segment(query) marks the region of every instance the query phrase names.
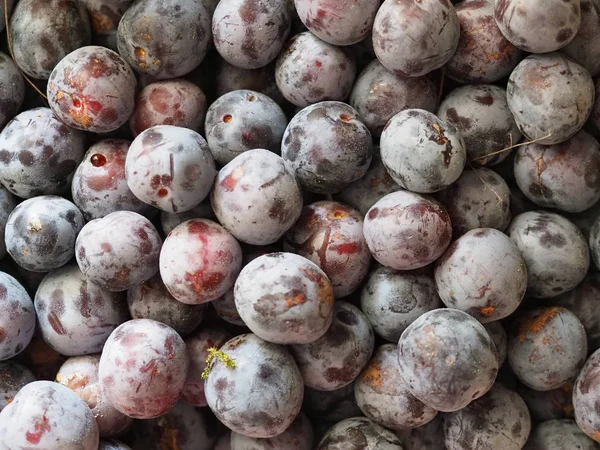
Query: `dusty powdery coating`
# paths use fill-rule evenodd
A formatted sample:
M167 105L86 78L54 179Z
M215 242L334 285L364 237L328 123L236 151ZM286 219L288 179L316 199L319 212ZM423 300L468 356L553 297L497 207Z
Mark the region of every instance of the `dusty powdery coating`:
M115 409L130 417L141 419L148 419L160 416L176 405L183 389L189 364L189 359L184 341L173 329L161 323L148 319L136 319L124 323L113 331L105 344L99 364L99 377L103 393Z
M441 67L448 62L455 52L459 43L460 31L460 26L457 14L450 2L446 0L424 0L417 2L410 0L386 0L378 10L373 26L373 45L375 53L380 62L389 70L401 76L421 76Z
M276 60L275 77L277 85L285 99L297 106L302 107L327 100L335 100L344 101L350 94L357 71L355 62L347 50L329 44L321 40L309 32L303 32L293 37L287 42Z
M497 351L498 360L499 366L502 366L505 361L507 357L507 353L508 339L507 334L501 322L497 321L495 322L484 323L484 327L490 336L494 343Z
M372 137L356 110L343 102L325 101L307 107L301 110L292 118L285 131L281 148L282 158L291 164L302 187L311 193L329 194L340 192L350 184L366 174L372 159Z
M84 156L82 161L75 171L71 185L71 193L74 202L88 220L101 218L113 212L125 210L149 216L156 210L140 200L132 193L127 184L125 170L126 157L131 141L120 139L106 139L98 142L91 146Z
M584 433L574 420L550 420L539 424L533 429L528 442L523 450L534 450L538 449L551 450L567 449L590 450L595 450L598 448L597 444Z
M576 422L579 427L585 434L593 439L597 442L600 442L600 416L597 410L596 405L600 399L600 350L596 350L588 359L577 377L573 393L573 404Z
M177 226L167 237L162 248L160 256L160 275L171 295L181 302L189 304L199 304L214 300L225 294L234 284L242 266L242 251L240 245L230 233L220 225L210 220L204 219L192 219Z
M449 450L486 449L521 450L527 441L531 428L531 418L526 404L518 394L496 383L487 394L471 403L459 411L443 415L443 425L446 447Z
M366 449L389 450L404 450L401 442L391 431L386 429L367 418L363 417L354 417L339 422L329 429L318 445L316 450L355 450Z
M41 450L51 448L60 448L66 450L97 450L99 442L99 434L97 425L92 412L88 407L85 402L69 389L57 383L46 381L35 381L22 388L14 399L0 414L0 441L6 449L22 449Z
M197 206L188 211L180 213L169 213L165 211L160 211L160 222L162 230L165 236L169 234L176 227L187 220L199 218L203 218L211 220L217 220L210 204L210 198L207 198Z
M119 434L130 426L133 420L115 409L108 401L101 390L98 374L100 355L93 355L89 356L82 356L69 358L60 368L56 376L56 382L62 384L76 393L88 406L91 409L98 426L99 432L101 437L107 437Z
M458 132L456 128L428 111L417 109L407 109L393 116L387 123L381 135L380 145L382 161L391 177L402 187L416 193L431 193L439 191L447 187L459 178L464 168L467 154L465 144L462 137Z
M77 237L75 254L78 265L85 276L91 281L110 291L125 291L149 279L158 272L159 254L161 249L162 239L153 225L148 219L136 213L128 211L119 211L110 214L100 219L95 219L87 223Z
M440 203L428 197L406 191L398 191L387 195L376 202L366 215L363 230L366 241L373 256L380 264L398 270L410 270L423 267L435 261L446 249L450 245L452 234L450 219L447 212Z
M14 62L7 54L0 52L0 127L4 127L8 121L12 119L22 107L25 95L25 84L24 79ZM0 14L3 14L1 10Z
M498 370L497 352L493 341L483 326L471 316L461 311L452 309L437 309L419 316L403 333L398 344L398 355L401 375L411 393L425 404L439 411L448 412L458 411L466 406L472 401L482 396L493 386Z
M447 450L444 442L444 438L442 426L442 415L438 414L431 421L426 424L416 428L405 430L397 430L395 433L402 443L405 450L417 449L418 450Z
M593 78L600 75L600 60L597 56L600 51L600 2L597 0L580 0L581 19L581 23L578 31L574 38L562 49L563 53L572 58L587 69Z
M144 202L162 210L173 213L187 211L198 205L208 196L216 174L215 164L205 139L199 134L191 129L169 125L158 125L144 131L133 140L126 157L125 168L127 183L134 195Z
M11 403L18 392L26 385L36 380L36 378L31 371L24 366L14 360L8 361L0 362L0 412L9 404Z
M539 391L531 389L519 383L516 390L526 403L530 412L533 421L540 422L556 419L565 419L574 417L573 403L572 402L574 383L575 380L571 380L558 388L547 391Z
M6 255L5 232L5 227L10 214L17 205L17 198L7 190L4 186L0 185L0 260Z
M211 38L210 12L205 2L198 0L179 0L167 2L154 0L142 0L134 2L125 12L119 23L117 33L117 46L120 54L137 72L151 76L154 80L176 78L191 72L202 62L207 52ZM155 20L147 20L150 16Z
M313 450L314 437L313 426L305 414L301 412L287 430L279 435L272 438L262 439L247 437L234 432L231 433L231 445L230 450L266 450L275 449L298 450Z
M354 382L339 389L331 391L321 391L305 387L303 410L315 423L335 423L348 418L360 416L362 413L356 402L354 391Z
M134 109L135 100L136 78L131 68L116 52L100 46L89 46L79 48L66 56L54 68L47 84L47 96L50 107L58 119L73 128L99 133L104 133L114 131L126 123Z
M205 127L208 145L215 159L219 164L224 165L228 163L243 152L254 149L264 149L279 153L282 137L288 122L283 110L276 102L266 95L252 90L242 89L226 93L210 105L206 115Z
M539 144L549 145L563 142L580 130L590 115L594 102L594 85L590 75L585 68L560 53L552 53L541 55L530 55L517 66L511 74L507 86L507 97L508 105L521 132L528 139L536 139Z
M528 295L537 298L550 298L574 288L584 279L590 265L590 252L585 238L579 229L571 222L558 214L542 211L529 211L514 217L506 231L507 235L514 241L522 254L527 266L528 278Z
M78 208L71 202L61 197L48 195L36 197L26 200L15 207L7 220L5 232L5 242L7 251L17 264L28 270L35 272L47 272L65 265L74 256L77 236L84 225L84 218Z
M242 153L222 168L217 175L211 195L211 202L213 210L220 223L240 241L251 245L268 245L277 241L296 223L302 211L303 198L300 186L291 167L279 156L265 149L254 149Z
M453 126L460 132L466 146L468 159L476 164L485 165L494 165L504 160L511 153L507 148L519 142L522 136L510 110L507 102L505 90L497 86L484 84L464 86L453 90L442 102L438 111L438 116Z
M72 175L85 154L85 134L68 127L56 118L49 108L35 108L21 113L8 123L0 134L0 182L12 193L22 198L30 198L38 195L51 194L63 194L68 190Z
M376 58L360 73L354 85L349 102L357 111L369 129L373 136L379 137L388 120L399 112L408 109L421 109L434 112L437 107L438 97L438 89L430 76L416 77L404 77L396 75L385 68Z
M289 34L291 27L291 10L287 0L266 0L259 3L252 0L225 0L219 1L212 17L212 31L215 48L224 60L235 66L246 69L256 69L267 65L276 58Z
M205 385L205 393L208 405L217 418L234 432L253 438L271 438L281 434L293 423L301 409L304 389L302 376L290 353L282 346L267 342L252 334L244 334L232 339L223 345L220 350L233 360L235 367L231 367L218 360L213 363Z
M45 341L55 350L65 356L77 356L102 352L104 344L113 330L128 319L127 309L122 296L104 289L87 279L76 264L71 264L51 272L45 277L37 290L35 298L35 307L38 319L40 332Z
M27 346L31 340L35 330L36 318L33 302L25 289L16 279L4 272L0 272L0 361L7 360L21 353Z

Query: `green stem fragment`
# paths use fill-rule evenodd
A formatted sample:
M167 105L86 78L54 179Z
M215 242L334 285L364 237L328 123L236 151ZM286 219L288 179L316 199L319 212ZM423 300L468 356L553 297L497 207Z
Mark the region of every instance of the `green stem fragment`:
M226 367L233 369L237 367L234 359L223 351L219 351L216 347L212 347L208 349L208 355L206 359L206 367L203 372L201 376L202 379L207 379L210 372L214 364L215 359L222 362Z

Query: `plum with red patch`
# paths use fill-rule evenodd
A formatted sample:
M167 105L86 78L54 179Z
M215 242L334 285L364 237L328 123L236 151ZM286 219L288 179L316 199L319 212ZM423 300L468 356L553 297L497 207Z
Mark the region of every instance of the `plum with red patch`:
M379 425L366 417L355 417L343 420L333 425L326 433L317 446L317 450L356 450L370 448L381 450L403 450L404 448L396 435L391 431Z
M0 260L6 256L5 231L6 224L8 220L9 216L12 211L17 206L18 202L17 198L10 192L4 186L0 185Z
M597 0L580 0L581 22L576 35L566 46L561 49L562 52L576 61L587 69L593 78L600 75L600 61L597 57L600 52L600 2Z
M0 127L4 127L20 110L25 98L25 81L20 71L11 58L7 54L0 52Z
M36 381L36 378L29 369L14 360L0 362L0 412L9 404L11 403L16 395L23 387L32 382Z
M30 296L22 285L17 280L7 273L0 272L0 361L8 360L19 354L28 346L34 334L36 323L36 317L33 303Z
M313 426L304 413L300 413L292 424L280 435L270 438L262 439L249 437L233 432L231 434L230 450L268 450L275 449L298 450L313 450L314 438Z

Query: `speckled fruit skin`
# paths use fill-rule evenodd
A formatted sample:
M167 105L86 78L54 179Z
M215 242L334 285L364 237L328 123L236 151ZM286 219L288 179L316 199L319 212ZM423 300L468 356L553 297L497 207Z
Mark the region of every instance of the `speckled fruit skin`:
M53 349L66 356L78 356L97 353L101 352L104 344L113 330L128 319L127 309L122 296L116 293L110 292L87 280L76 264L70 264L64 267L51 272L44 278L36 293L35 300L35 307L42 337Z
M80 48L65 56L54 68L47 84L47 95L50 108L59 119L72 128L99 133L106 133L116 130L126 123L134 109L135 99L136 79L134 73L124 60L115 52L106 48L97 46L89 46Z
M122 57L139 73L151 76L154 80L177 78L190 72L200 64L206 55L211 37L210 13L207 4L199 0L180 0L167 2L155 0L141 0L133 3L124 14L119 23L117 34L117 47ZM148 21L148 17L154 17L154 21Z
M139 319L126 322L113 331L105 344L99 364L99 376L102 392L115 409L130 417L141 419L149 419L157 417L165 413L177 403L183 389L189 364L189 359L184 341L173 329L159 322L147 319Z
M523 450L534 450L538 449L551 450L567 449L568 448L582 450L596 450L599 446L591 439L578 427L576 422L572 420L551 420L539 424L533 429L528 442Z
M301 189L293 171L281 157L265 149L254 149L242 153L222 168L217 175L211 195L211 202L213 210L220 223L240 241L252 245L267 245L278 241L296 222L301 215L303 201Z
M17 113L21 108L25 95L25 84L24 79L14 62L7 54L0 52L0 127L4 127ZM1 10L0 14L3 14Z
M456 128L461 134L467 150L467 158L474 163L481 165L494 165L504 160L511 153L507 148L519 142L522 136L507 103L507 95L505 90L497 86L483 84L464 86L456 89L449 94L440 105L437 115Z
M30 296L25 289L15 278L4 272L0 272L0 361L8 360L22 352L29 344L34 334L36 322L36 317L33 303Z
M573 404L576 423L583 431L587 435L597 442L600 442L600 417L595 406L600 396L600 350L596 350L588 359L577 377L573 393Z
M26 269L35 272L47 272L65 265L74 256L76 239L84 223L83 215L75 205L62 197L54 196L39 196L24 201L15 207L11 213L6 224L5 235L6 250L16 263Z
M443 416L443 424L446 446L448 450L467 450L475 448L485 450L501 449L510 450L521 450L527 441L531 428L531 418L525 402L518 394L504 387L500 384L495 384L487 394L471 403L463 409Z
M571 380L558 388L547 391L539 391L531 389L520 383L517 386L517 391L527 405L533 421L538 422L542 422L557 419L570 419L574 417L574 411L572 402L574 383L575 380Z
M518 64L510 76L507 87L507 97L508 105L522 134L530 140L539 139L537 143L547 145L563 142L580 130L590 115L595 99L593 80L586 69L569 58L559 53L551 53L542 55L530 55Z
M266 450L284 448L287 450L313 450L314 436L312 424L304 414L300 413L295 420L285 432L275 437L267 439L250 438L234 432L231 433L231 445L230 450Z
M375 203L366 215L363 230L366 241L373 256L380 264L398 270L409 270L421 268L436 260L446 249L450 245L452 234L450 219L447 212L440 203L428 197L406 191L398 191L387 195Z
M525 196L534 203L545 208L552 208L572 213L582 212L591 207L600 199L600 144L593 136L582 130L571 138L559 144L547 146L536 143L521 146L517 151L514 161L514 173L516 182Z
M166 238L160 256L160 274L169 292L179 301L189 304L199 304L214 300L225 294L233 285L240 271L242 263L242 251L240 245L230 233L220 225L208 219L192 219L177 226Z
M597 57L600 47L600 2L597 0L580 0L581 22L577 34L566 46L561 49L563 53L572 58L587 69L593 77L600 75L600 61Z
M91 44L91 31L90 24L85 7L76 0L22 0L17 3L10 19L10 37L15 59L21 70L31 77L39 79L48 79L55 65L66 55L79 48Z
M74 171L82 159L85 152L85 135L80 131L71 129L55 118L49 108L35 108L21 113L8 123L0 134L0 182L12 193L22 198L29 198L39 195L63 194L67 191Z
M158 125L144 131L133 140L126 157L125 168L127 183L134 195L147 204L168 212L185 212L196 206L208 196L216 174L215 164L205 139L199 134L191 129L169 125Z
M100 359L100 355L89 355L69 358L60 368L56 376L56 382L65 386L77 394L88 406L91 409L98 426L99 432L101 437L107 437L118 435L130 426L133 420L115 409L108 401L101 391L98 375L98 371Z
M528 295L535 298L550 298L572 289L584 279L590 265L590 252L583 234L573 223L558 214L542 211L529 211L514 217L506 231L507 235L514 241L524 257L527 266L528 278ZM569 249L568 253L560 249Z
M281 150L282 158L291 164L302 187L310 192L325 194L333 194L341 191L351 183L361 178L367 171L372 159L372 137L356 110L342 102L325 101L312 105L301 110L291 120L283 136Z
M7 190L4 186L0 185L0 260L6 256L5 231L6 224L10 214L17 205L18 201L16 197Z
M129 120L130 129L135 137L145 130L157 125L172 125L191 129L197 132L202 132L206 111L208 106L205 94L198 86L184 79L175 79L151 83L144 87L137 95L135 108Z
M356 403L354 391L354 382L339 389L331 391L321 391L305 387L303 411L313 420L313 423L335 423L348 418L359 416L363 413Z
M234 432L253 438L271 438L281 434L293 423L301 409L304 387L301 374L290 353L283 347L263 340L253 334L244 334L232 339L219 348L234 360L236 368L228 368L220 361L216 360L211 367L205 386L205 392L208 405L217 418Z
M0 412L9 404L11 403L16 395L23 387L32 382L36 381L36 379L32 372L27 368L14 360L10 361L0 362Z
M363 234L363 218L360 213L341 203L330 201L321 201L308 205L303 208L301 217L284 237L284 250L299 254L316 264L326 273L332 284L335 298L342 298L354 292L366 277L371 259L371 255Z
M354 417L339 422L329 429L318 445L316 450L353 450L366 449L389 450L403 450L404 448L399 440L391 431L386 429L365 417Z
M113 292L124 291L149 279L158 272L159 253L161 249L162 239L150 221L144 217L136 213L128 211L119 211L110 214L100 219L95 219L87 223L81 231L77 238L75 256L80 269L89 280Z
M448 62L457 49L460 36L460 26L457 14L450 2L446 0L424 0L417 2L410 0L386 0L378 10L373 26L373 45L375 53L381 64L391 71L402 76L421 76L441 67Z
M438 309L426 313L417 318L403 333L398 344L398 357L401 375L409 391L417 398L427 405L442 412L451 412L460 410L476 399L482 396L493 386L498 370L497 352L493 341L483 326L476 319L461 311L450 309Z
M306 344L316 341L326 333L333 319L333 288L325 273L315 264L305 258L295 254L282 252L263 255L253 260L242 269L235 283L234 294L237 311L249 329L263 339L280 344Z
M587 354L587 339L583 325L573 313L563 307L544 307L522 312L517 316L515 324L509 332L508 360L513 371L520 381L530 388L543 391L558 388L578 374L585 361Z
M287 0L266 0L259 3L252 0L225 0L218 3L212 18L212 31L215 48L224 60L235 66L246 69L255 69L265 66L274 60L277 56L289 34L291 27L291 12Z
M528 276L525 260L514 242L502 232L491 228L476 228L466 233L451 244L443 255L436 261L435 277L438 294L447 307L461 310L471 315L481 322L486 323L505 318L511 314L519 307L527 289Z
M6 449L30 450L42 450L50 448L60 448L66 450L97 450L99 442L99 434L97 425L92 412L84 402L71 390L59 384L48 381L36 381L23 388L15 397L12 403L7 406L0 414L0 441Z
M348 52L343 49L327 43L308 32L304 32L294 36L285 44L276 61L275 77L277 86L287 101L297 106L301 107L327 100L343 101L350 95L356 74L356 64Z
M461 29L459 43L456 51L445 67L445 74L450 78L463 83L489 83L497 81L508 75L523 57L523 52L504 37L497 25L494 16L494 6L493 1L479 0L469 0L458 3L455 7Z

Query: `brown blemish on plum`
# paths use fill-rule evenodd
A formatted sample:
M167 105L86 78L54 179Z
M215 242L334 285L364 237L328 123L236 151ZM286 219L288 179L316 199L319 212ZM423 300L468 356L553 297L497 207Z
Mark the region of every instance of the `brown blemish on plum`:
M535 316L526 318L520 321L519 326L519 341L522 342L526 340L529 334L537 334L544 330L549 321L550 321L562 313L565 308L559 307L549 307L541 311Z
M491 96L493 95L487 94L489 95L481 96L476 96L475 99L478 103L488 106L493 105L494 103L494 98Z
M493 316L496 312L496 308L492 306L488 306L480 309L480 315L485 318Z
M286 294L285 301L286 305L290 310L290 308L304 304L306 301L306 295L301 290L293 289Z
M372 360L367 366L364 371L362 377L363 382L371 387L378 392L379 392L383 385L383 380L386 373L382 370L382 366L381 361L376 360Z

